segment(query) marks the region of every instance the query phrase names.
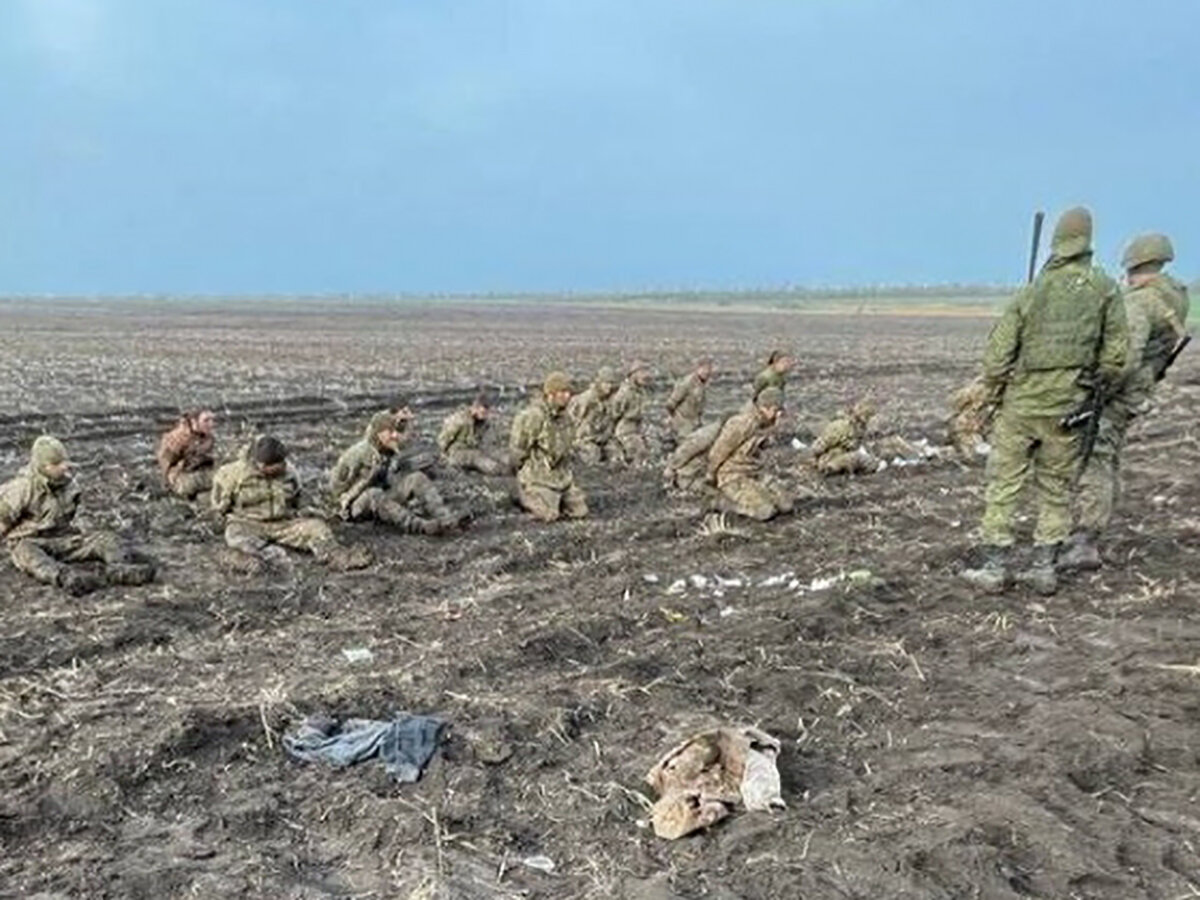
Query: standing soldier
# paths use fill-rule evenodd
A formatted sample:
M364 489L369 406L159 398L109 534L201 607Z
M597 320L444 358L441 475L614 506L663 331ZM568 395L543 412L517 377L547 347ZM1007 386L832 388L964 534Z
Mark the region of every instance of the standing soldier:
M755 376L752 387L752 399L756 402L760 393L768 387L772 387L784 392L786 387L787 375L794 366L795 362L794 358L782 350L773 350L768 357L766 366Z
M814 467L823 476L873 473L881 468L881 461L871 454L863 444L869 424L875 413L875 407L868 399L859 401L827 424L811 447Z
M574 440L573 427L566 410L571 398L570 378L563 372L552 372L544 381L542 397L534 400L519 413L513 423L510 441L510 454L517 472L519 502L531 514L542 521L554 522L564 515L570 518L582 518L588 514L586 495L576 486L570 466L570 457Z
M430 478L419 470L402 475L397 470L397 454L408 438L412 413L406 406L396 410L381 411L371 417L361 439L342 453L329 475L329 486L343 518L352 521L374 520L396 526L407 533L440 534L457 527L463 521L449 510ZM418 514L408 506L412 503L419 504L425 515Z
M650 378L650 371L646 363L636 362L630 368L629 373L614 395L610 404L614 427L614 442L617 450L625 463L630 464L645 459L648 453L646 441L642 431L642 423L647 403L646 387Z
M211 489L214 469L214 431L215 417L211 410L204 409L185 413L171 430L162 435L156 455L159 468L165 485L179 497L190 500Z
M574 426L576 450L580 460L586 464L597 464L609 458L609 445L613 435L614 422L610 402L616 386L616 375L611 367L602 367L591 385L581 393L571 399L567 411Z
M365 547L345 548L338 543L327 523L321 518L300 515L300 483L288 464L286 447L277 438L265 435L256 438L247 452L217 470L213 478L212 506L215 511L226 516L225 541L230 548L258 561L284 559L283 547L310 552L318 561L336 569L363 568L371 563L371 555Z
M142 585L154 579L155 566L130 548L115 534L105 531L82 532L72 524L80 501L80 491L72 476L70 463L64 445L53 436L44 435L34 440L28 465L17 476L0 486L0 536L5 539L15 567L41 582L58 586L77 596L96 590L107 584ZM105 578L74 568L69 564L95 560L104 563Z
M679 380L675 385L666 403L666 410L669 416L676 441L681 442L692 432L701 427L705 406L707 386L714 372L714 365L711 359L705 358L699 361L693 371Z
M954 391L950 398L951 417L948 430L950 442L961 461L970 462L987 452L986 435L990 419L990 392L981 375Z
M1055 565L1058 548L1070 531L1071 480L1080 452L1078 433L1063 428L1062 419L1078 408L1094 392L1115 383L1125 365L1128 338L1126 317L1116 284L1091 260L1092 217L1087 209L1077 208L1065 212L1055 226L1051 255L1036 278L1015 296L993 329L985 353L983 373L993 399L1001 403L993 427L987 470L986 507L982 522L984 561L980 567L963 570L964 579L985 591L1002 591L1009 581L1009 553L1014 541L1012 524L1022 486L1032 471L1039 504L1031 564L1016 574L1017 580L1046 595L1058 589Z
M461 408L446 418L439 433L438 443L444 461L447 465L464 470L472 470L488 475L502 475L511 473L511 464L503 454L485 451L482 447L488 429L492 405L489 396L481 390L476 396L470 406Z
M751 409L742 411L727 420L709 451L707 459L707 480L715 485L734 513L761 521L766 521L781 513L791 512L793 500L781 482L762 471L761 450L769 433L780 416L783 406L783 394L777 387L767 387L760 392Z
M1129 334L1129 355L1124 376L1108 394L1093 449L1079 480L1077 528L1068 541L1059 560L1060 571L1097 569L1102 562L1096 542L1110 521L1119 492L1121 459L1130 421L1150 409L1157 382L1163 378L1185 333L1185 324L1189 304L1186 287L1162 270L1175 257L1169 238L1160 234L1146 234L1133 239L1123 257L1127 284L1124 297Z

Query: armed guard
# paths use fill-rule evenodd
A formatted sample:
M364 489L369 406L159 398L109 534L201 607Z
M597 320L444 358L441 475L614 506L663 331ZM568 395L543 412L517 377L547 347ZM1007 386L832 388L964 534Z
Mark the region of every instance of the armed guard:
M1028 565L1015 573L1018 581L1046 595L1057 589L1055 565L1058 549L1070 531L1071 478L1080 461L1080 434L1063 426L1064 419L1119 378L1126 360L1128 335L1124 307L1116 285L1092 260L1092 218L1088 209L1076 208L1063 213L1055 226L1051 255L1035 279L1014 297L991 332L984 358L983 376L998 410L993 427L987 468L986 507L982 522L983 565L962 571L965 580L986 591L1004 590L1010 580L1010 552L1015 540L1012 525L1021 490L1031 473L1034 477L1038 506L1033 555Z

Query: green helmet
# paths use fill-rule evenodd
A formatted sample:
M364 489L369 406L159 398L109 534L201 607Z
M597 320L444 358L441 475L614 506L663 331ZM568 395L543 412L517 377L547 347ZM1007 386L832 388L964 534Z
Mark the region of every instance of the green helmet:
M779 388L773 387L768 387L760 391L755 401L756 405L760 408L773 408L780 409L783 407L784 397L783 393Z
M31 451L31 462L40 473L48 465L56 465L67 460L67 455L65 447L56 437L49 435L42 435L34 441Z
M1056 224L1052 239L1051 249L1054 256L1061 259L1068 259L1090 251L1093 227L1091 212L1083 207L1075 207L1063 213Z
M1166 235L1158 233L1148 233L1137 236L1130 242L1125 251L1122 260L1122 264L1125 269L1129 270L1144 264L1153 262L1166 263L1174 260L1174 251L1170 240Z

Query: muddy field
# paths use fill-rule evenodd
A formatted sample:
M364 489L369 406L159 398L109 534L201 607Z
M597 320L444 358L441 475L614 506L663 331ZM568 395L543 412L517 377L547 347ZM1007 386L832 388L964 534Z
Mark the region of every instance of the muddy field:
M588 521L541 527L516 513L503 480L440 475L442 491L477 514L470 531L454 539L393 536L368 527L340 527L343 538L372 545L380 560L367 571L332 575L303 558L275 579L239 577L220 568L215 524L159 489L150 463L154 435L182 405L215 404L227 442L255 427L284 436L310 485L382 401L407 394L427 436L478 380L504 386L503 433L525 387L554 365L583 376L601 363L651 359L662 377L709 353L722 368L713 405L738 406L755 359L777 344L799 352L784 429L806 436L841 404L868 391L880 402L879 432L940 439L947 391L972 371L989 324L985 318L462 305L0 302L0 475L11 475L42 428L59 432L78 457L90 522L135 534L165 565L160 583L73 600L0 566L0 897L675 898L1180 898L1200 896L1200 553L1199 355L1184 359L1130 446L1128 490L1102 573L1073 581L1056 597L972 598L955 580L981 509L981 469L944 463L822 485L792 518L711 528L700 505L663 496L656 468L579 471L595 510ZM700 725L752 722L779 738L786 812L739 814L699 836L664 843L647 828L645 770L668 748ZM452 722L451 737L421 783L396 787L374 763L337 772L288 760L278 737L302 713L386 717L393 709L438 715ZM771 458L779 473L808 480L784 441ZM373 659L350 663L342 650L369 647ZM526 865L536 855L554 861L551 873ZM838 575L865 568L874 578L837 581Z

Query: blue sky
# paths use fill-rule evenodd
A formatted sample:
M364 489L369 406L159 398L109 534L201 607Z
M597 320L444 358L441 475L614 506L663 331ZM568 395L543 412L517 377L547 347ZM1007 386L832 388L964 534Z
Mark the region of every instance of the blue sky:
M1012 281L1021 276L1031 210L1088 203L1096 214L1099 257L1111 267L1128 235L1153 228L1174 236L1184 276L1200 271L1200 53L1200 2L1185 0L1099 3L1090 0L130 0L1 0L0 16L0 292L158 292L490 291Z

